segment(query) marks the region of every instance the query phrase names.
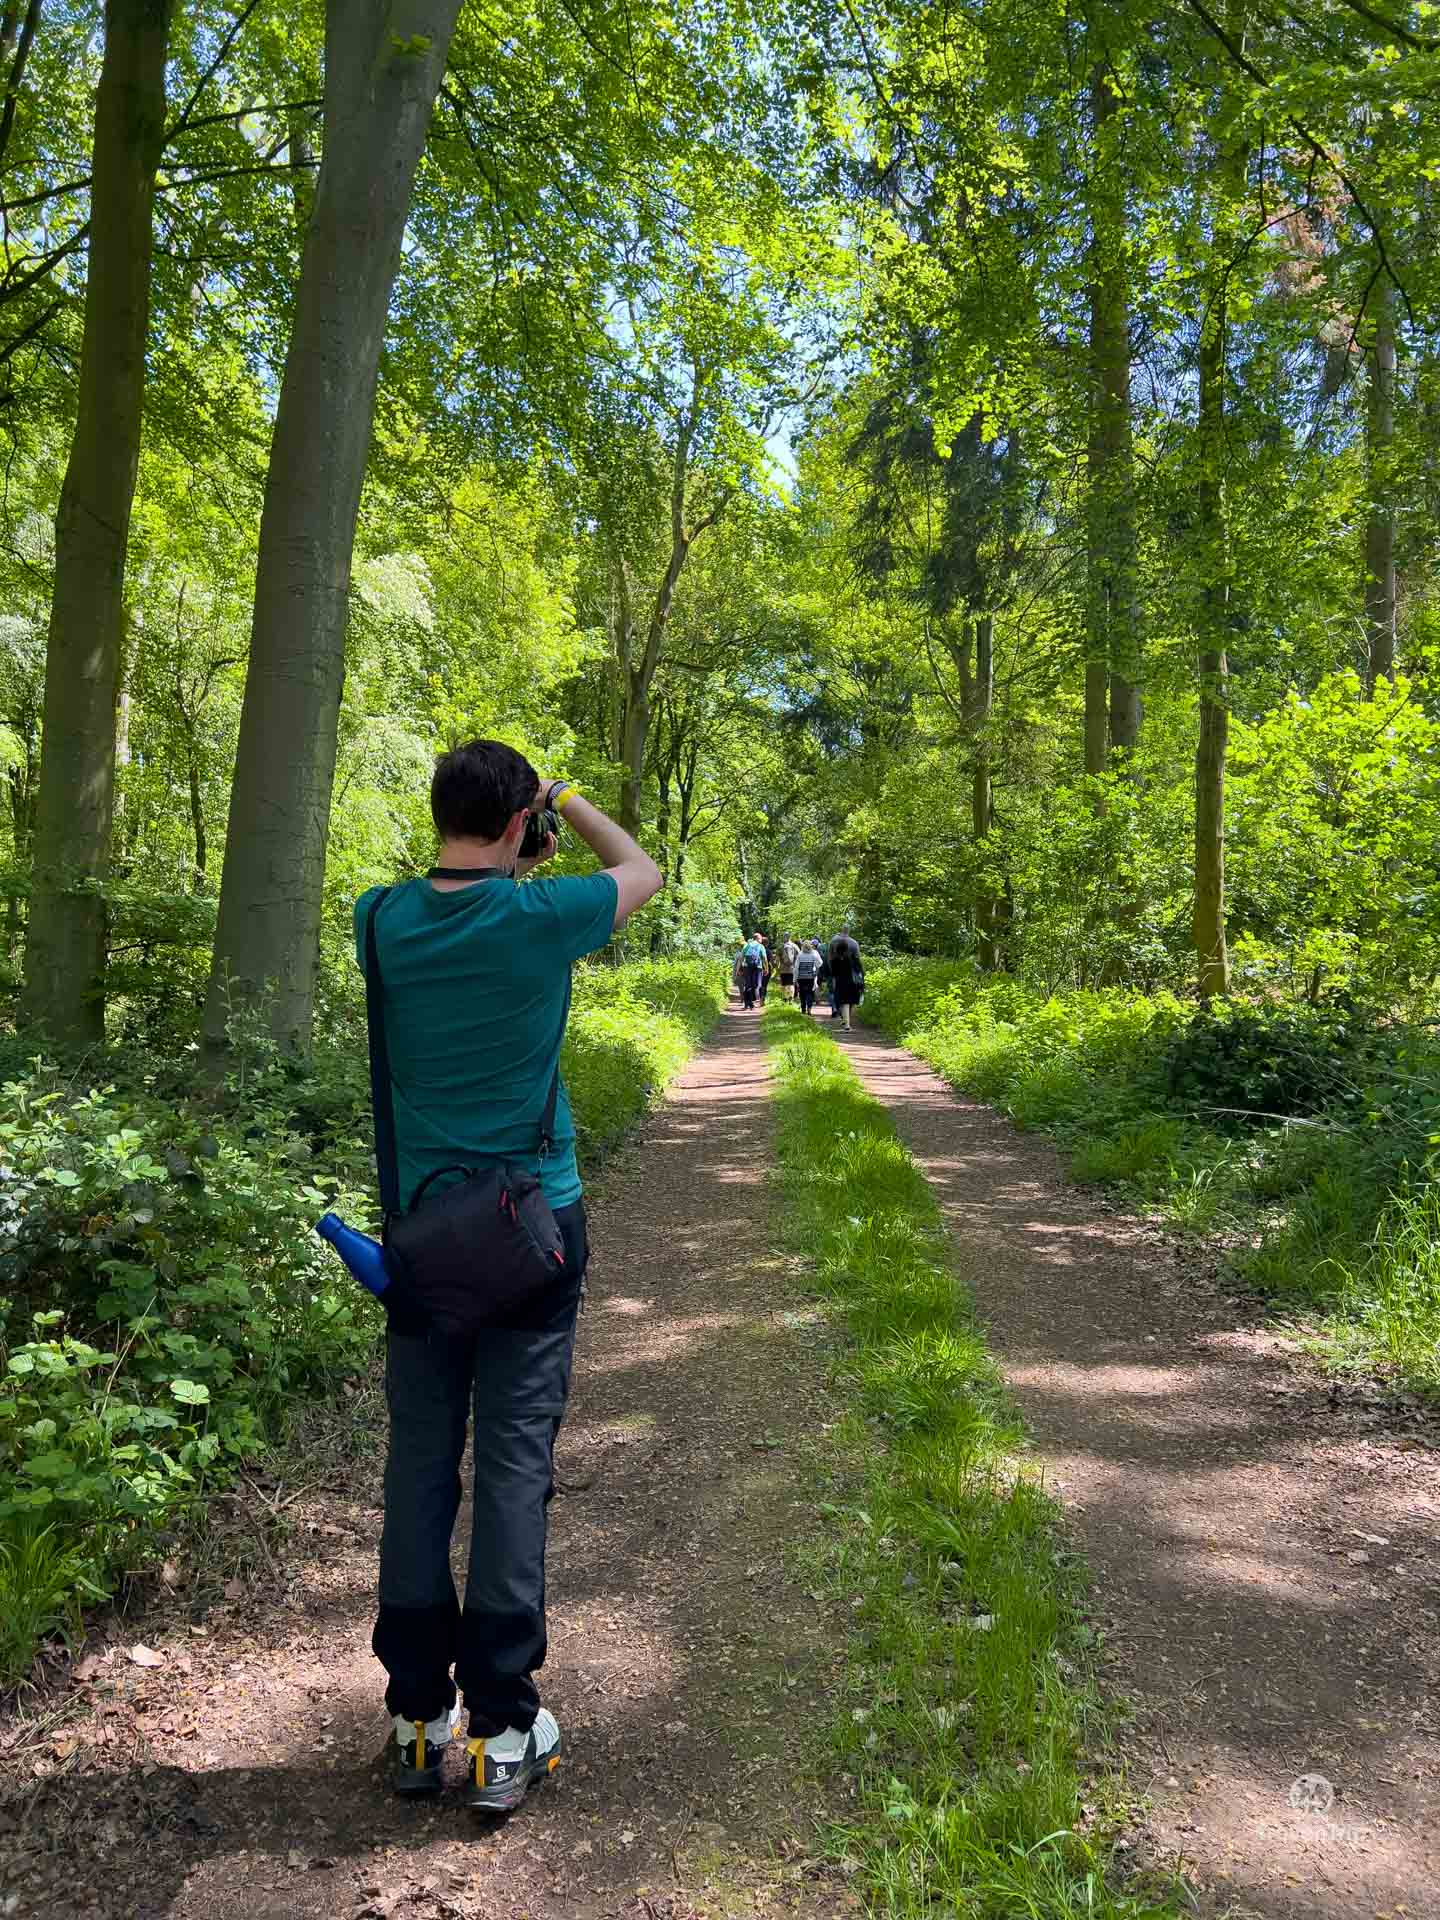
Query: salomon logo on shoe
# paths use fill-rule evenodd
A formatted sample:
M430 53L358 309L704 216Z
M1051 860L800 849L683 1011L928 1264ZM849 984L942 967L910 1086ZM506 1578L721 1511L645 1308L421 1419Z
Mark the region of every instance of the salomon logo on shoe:
M507 1815L521 1805L530 1786L548 1777L560 1764L561 1742L558 1725L549 1710L541 1709L529 1731L507 1728L502 1734L488 1738L476 1737L468 1741L469 1775L468 1805L476 1811Z

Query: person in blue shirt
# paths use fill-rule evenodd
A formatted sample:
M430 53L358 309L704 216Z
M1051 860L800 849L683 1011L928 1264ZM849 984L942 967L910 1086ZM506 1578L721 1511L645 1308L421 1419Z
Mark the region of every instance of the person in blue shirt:
M567 1284L522 1324L457 1343L409 1322L398 1308L388 1330L386 1388L390 1420L374 1651L390 1676L385 1700L394 1722L393 1784L406 1795L438 1790L445 1753L460 1731L460 1695L468 1716L468 1795L477 1810L506 1813L560 1762L561 1738L554 1716L541 1706L534 1676L547 1654L544 1590L547 1506L553 1490L552 1454L569 1393L575 1326L588 1251L572 1111L561 1080L549 1155L539 1155L541 1120L556 1072L570 1004L572 963L607 944L616 929L663 884L659 869L632 838L565 780L541 780L523 755L501 742L476 740L439 758L430 800L441 853L429 876L393 887L378 908L375 927L393 1090L400 1203L405 1208L427 1174L505 1160L537 1172L563 1235ZM554 806L601 864L588 876L525 877L556 849L549 835L536 861L518 859L528 816ZM451 1539L461 1494L460 1468L472 1420L474 1456L472 1529L463 1609L450 1574ZM355 905L357 958L362 966L372 888Z
M757 934L751 934L742 948L735 965L735 978L742 994L742 1005L746 1010L755 1008L766 960L765 950Z

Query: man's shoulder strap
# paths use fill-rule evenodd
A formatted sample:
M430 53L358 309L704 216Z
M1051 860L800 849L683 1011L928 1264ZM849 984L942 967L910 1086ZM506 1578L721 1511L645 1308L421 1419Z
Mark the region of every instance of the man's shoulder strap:
M379 910L394 888L379 888L366 913L364 945L367 1019L377 1174L382 1210L387 1216L398 1209L398 1174L393 1094L389 1064L376 933L376 922Z

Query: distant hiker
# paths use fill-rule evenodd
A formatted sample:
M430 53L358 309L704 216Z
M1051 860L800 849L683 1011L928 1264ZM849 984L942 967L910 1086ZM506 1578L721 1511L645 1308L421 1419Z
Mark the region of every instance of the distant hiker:
M860 1003L863 994L864 976L858 945L850 934L848 926L843 926L830 944L829 961L832 984L832 1017L842 1016L846 1030L851 1028L852 1008Z
M758 936L764 955L759 990L759 1004L765 1005L769 984L773 974L773 963L765 936Z
M822 958L815 941L809 938L797 952L795 963L795 982L797 997L801 1011L808 1016L813 1008L817 981L822 963Z
M795 976L795 964L801 949L791 934L786 933L780 949L779 960L780 979L784 998L791 1001L795 996L794 982Z
M428 1177L463 1166L537 1176L563 1247L554 1275L478 1333L439 1331L421 1293L389 1288L386 1376L389 1428L374 1652L390 1676L385 1703L393 1718L392 1785L406 1796L438 1791L444 1757L468 1710L468 1802L481 1812L508 1813L558 1764L562 1737L532 1678L546 1658L545 1555L554 1445L568 1399L576 1318L588 1251L571 1107L557 1068L570 1005L572 962L607 945L614 930L661 888L661 871L635 841L565 780L540 780L524 756L502 742L475 740L440 757L431 784L431 809L441 853L429 876L366 892L355 905L357 956L365 968L378 1056L393 1115L380 1183L398 1194L394 1215L411 1226L436 1204ZM601 864L590 874L517 881L556 850L553 833L536 838L534 858L519 857L532 815L556 808ZM474 1419L473 1509L463 1612L452 1581L451 1552L467 1433ZM444 1302L453 1324L479 1321L486 1279L477 1261L473 1296L459 1288Z
M760 987L765 960L764 948L757 935L752 934L747 940L737 957L734 976L742 997L742 1006L747 1010L755 1007Z

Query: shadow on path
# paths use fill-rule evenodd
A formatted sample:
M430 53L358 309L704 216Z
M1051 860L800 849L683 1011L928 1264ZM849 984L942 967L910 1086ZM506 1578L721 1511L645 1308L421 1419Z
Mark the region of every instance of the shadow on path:
M1035 1454L1091 1565L1113 1686L1137 1703L1138 1784L1154 1793L1151 1844L1185 1863L1205 1913L1257 1914L1269 1920L1372 1920L1393 1914L1440 1916L1440 1626L1434 1604L1435 1521L1440 1512L1432 1456L1387 1435L1356 1436L1332 1407L1324 1384L1278 1365L1273 1340L1239 1331L1217 1288L1177 1274L1172 1249L1143 1224L1103 1212L1083 1190L1067 1186L1055 1151L951 1090L915 1057L862 1028L840 1041L934 1186L996 1353L1031 1425Z

